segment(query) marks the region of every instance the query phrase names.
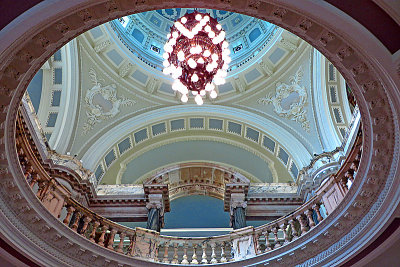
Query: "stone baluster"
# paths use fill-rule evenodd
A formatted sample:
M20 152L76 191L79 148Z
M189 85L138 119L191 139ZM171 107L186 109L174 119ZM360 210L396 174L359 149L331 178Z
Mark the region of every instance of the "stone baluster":
M164 241L164 252L163 259L163 263L170 263L168 256L169 242L170 241L166 241L165 243Z
M222 242L221 245L221 257L220 262L222 263L227 262L227 260L225 256L225 242Z
M107 225L103 225L101 235L99 239L98 243L100 246L104 246L105 236L107 229L108 231L108 227Z
M183 245L183 253L184 251L182 259L181 264L189 264L188 260L187 251L188 245L189 244L185 243Z
M291 225L292 235L292 240L294 240L298 238L298 236L299 236L295 226L295 222L293 218L292 217L289 221L290 227Z
M91 221L93 219L89 218L91 217L85 216L83 220L84 222L84 223L80 232L81 235L85 235L85 233L87 229L88 225Z
M275 240L274 249L280 247L281 245L279 241L278 236L279 226L277 226L273 228L274 240Z
M266 231L262 233L265 237L265 252L272 250L272 246L269 239L270 230L268 228Z
M41 198L43 193L46 186L46 182L43 180L42 180L38 182L38 190L36 194L36 195L40 200Z
M155 247L154 260L155 262L159 262L160 261L158 257L159 255L160 243L161 242L156 239L154 240L155 239L151 239L151 243L152 242L154 241Z
M177 264L179 263L178 258L178 249L179 245L178 243L174 243L174 251L173 258L171 262L171 264Z
M129 234L128 236L129 240L130 244L129 242L128 252L127 254L131 256L133 256L134 252L133 251L134 247L134 243L135 239L134 236L136 235L132 234Z
M35 173L34 174L33 172L32 177L30 184L30 188L33 189L33 188L39 179L39 175Z
M198 264L197 256L196 252L197 244L192 244L193 252L191 264Z
M312 216L313 212L313 210L309 209L305 211L305 215L307 216L309 227L310 225L310 229L314 227L316 225Z
M307 221L303 218L305 217L301 214L300 214L295 218L299 221L301 228L300 226L301 231L301 235L302 235L308 232Z
M119 235L120 240L116 249L114 250L119 253L123 253L123 250L124 240L126 236L126 233L125 232L121 232Z
M319 223L320 222L324 219L323 218L320 212L320 204L318 203L316 204L314 204L312 208L316 211L317 215L317 219Z
M114 249L113 244L114 246L114 241L115 235L117 232L117 230L115 229L111 229L110 234L108 240L107 248L112 250Z
M95 239L96 231L100 224L100 222L96 221L93 223L93 227L92 231L89 236L89 240L93 242L95 242Z
M211 259L210 263L213 264L217 263L218 262L216 258L215 247L216 247L216 243L211 243L212 254L211 255Z
M76 233L78 228L78 227L81 216L80 212L76 210L74 214L75 215L74 217L74 221L72 223L71 229L75 231Z
M261 245L260 238L262 235L261 233L257 233L255 237L256 237L255 239L257 243L256 248L256 254L262 253L261 252Z
M231 261L235 261L234 256L231 252L232 252L233 246L233 242L232 240L228 242L227 241L229 249L228 251L228 255L230 255L229 260L229 261L233 262Z
M207 247L207 243L205 242L203 242L202 245L202 258L201 262L202 264L206 264L208 263L206 251Z
M69 224L72 213L75 211L75 208L71 206L67 206L67 214L63 221L64 224L68 226Z
M280 223L280 228L283 232L284 236L284 241L283 245L288 243L290 242L290 238L287 232L287 227L288 225L286 221L284 221L281 225Z

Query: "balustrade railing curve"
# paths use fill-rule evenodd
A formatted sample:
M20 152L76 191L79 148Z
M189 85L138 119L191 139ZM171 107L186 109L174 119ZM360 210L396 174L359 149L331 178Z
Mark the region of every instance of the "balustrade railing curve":
M287 215L269 223L258 227L248 227L236 230L228 234L204 238L175 237L161 235L157 232L141 228L134 229L123 226L96 214L77 201L73 199L70 190L53 178L49 172L49 168L41 157L26 125L21 111L17 121L17 128L16 145L21 167L28 183L37 197L47 209L52 214L65 224L70 229L83 237L100 246L128 256L156 262L172 264L209 264L222 263L239 260L274 250L286 245L308 233L329 215L336 208L347 193L356 175L361 158L362 144L362 136L359 134L349 155L337 173L333 175L319 188L314 196L294 211ZM245 251L239 251L243 244L248 249Z

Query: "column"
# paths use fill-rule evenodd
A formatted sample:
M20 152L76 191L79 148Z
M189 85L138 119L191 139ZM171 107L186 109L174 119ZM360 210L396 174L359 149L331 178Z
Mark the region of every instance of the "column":
M146 206L148 210L147 230L148 229L160 232L159 231L163 225L164 209L162 194L149 194L149 201Z
M245 208L247 207L247 203L245 200L245 194L241 193L232 193L231 196L230 210L231 220L231 226L233 229L237 229L241 228L246 227L246 221Z

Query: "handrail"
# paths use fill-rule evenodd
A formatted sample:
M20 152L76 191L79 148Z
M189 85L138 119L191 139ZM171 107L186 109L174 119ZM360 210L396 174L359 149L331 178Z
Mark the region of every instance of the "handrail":
M164 236L154 231L141 228L132 229L121 225L105 218L93 212L71 197L71 192L47 172L39 153L35 153L35 145L25 124L21 114L17 120L17 150L22 168L30 186L38 198L49 211L73 231L102 247L110 249L123 254L141 259L176 264L189 264L227 262L274 250L295 240L311 230L325 218L340 203L336 201L344 198L357 171L360 160L362 145L362 136L359 134L353 147L348 157L337 173L330 178L318 191L316 195L291 213L272 222L258 227L246 227L224 235L209 237L180 237ZM236 249L239 242L246 242L254 250L248 255L241 255ZM201 260L197 258L197 250L202 249ZM335 194L335 202L329 197ZM165 252L159 253L161 248ZM189 254L191 254L191 259L189 262ZM234 254L228 253L233 250ZM125 241L126 236L129 240ZM192 252L188 253L189 248Z

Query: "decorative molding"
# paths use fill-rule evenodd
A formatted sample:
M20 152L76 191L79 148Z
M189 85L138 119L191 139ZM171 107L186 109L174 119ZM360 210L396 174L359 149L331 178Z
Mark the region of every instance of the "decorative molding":
M300 67L294 76L290 76L289 80L290 84L280 83L280 82L276 84L276 92L275 97L271 94L263 98L259 98L257 102L265 105L269 104L273 104L275 112L280 116L297 122L301 124L302 128L308 132L310 132L310 123L307 119L306 115L307 93L305 87L299 85L302 79L303 73ZM282 108L282 101L290 96L293 92L298 94L298 100L290 105L288 109Z
M123 96L121 98L117 98L116 91L116 85L114 84L103 86L101 82L105 83L104 79L98 78L95 70L92 67L89 71L90 78L94 86L86 92L85 102L87 111L86 110L86 114L88 118L83 126L83 130L82 134L85 135L91 130L92 130L95 124L114 117L120 112L120 106L133 106L136 102ZM98 103L96 103L95 97L100 97L103 99L99 101L108 101L108 105L109 103L113 107L107 110Z
M103 51L108 47L111 45L111 41L109 40L105 40L107 41L104 41L95 45L93 48L96 53L99 53Z

